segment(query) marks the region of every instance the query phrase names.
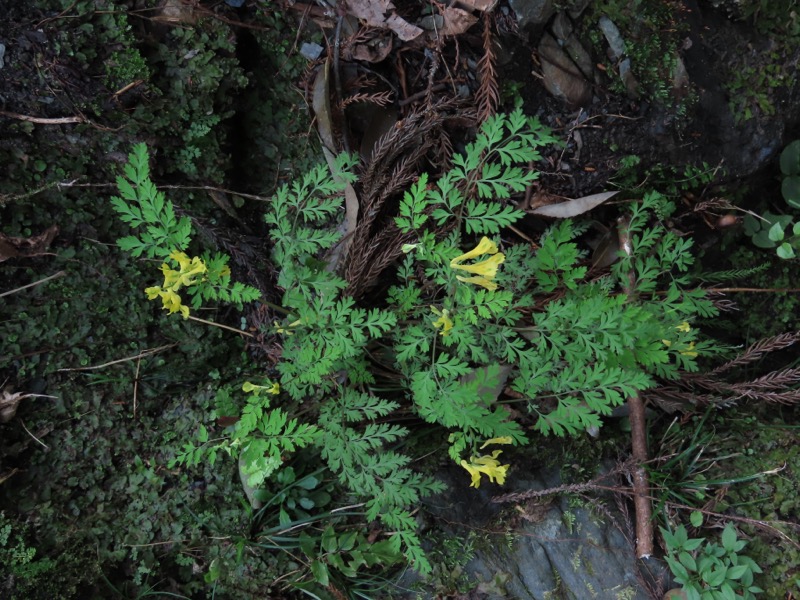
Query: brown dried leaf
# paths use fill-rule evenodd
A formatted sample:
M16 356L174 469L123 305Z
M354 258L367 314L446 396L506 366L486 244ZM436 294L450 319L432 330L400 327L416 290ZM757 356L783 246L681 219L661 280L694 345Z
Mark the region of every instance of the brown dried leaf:
M438 32L442 35L449 36L459 35L464 33L478 21L477 17L466 11L458 8L450 7L446 7L442 13L444 21L443 28Z
M23 257L29 258L39 256L45 253L60 230L57 225L54 225L38 235L27 238L13 237L0 233L0 263L10 258Z
M13 258L17 257L19 253L15 246L6 241L2 233L0 233L0 262Z
M606 192L569 200L562 203L543 206L530 211L530 213L538 215L556 218L570 218L585 213L606 201L619 192L615 191L613 192Z
M423 30L409 23L394 13L395 5L389 0L346 0L346 8L348 13L366 22L366 24L375 27L383 27L391 29L402 41L410 41L422 34Z
M7 423L15 416L18 406L22 399L28 397L27 395L19 392L13 393L7 390L3 390L2 394L0 394L0 423Z
M323 67L318 72L313 86L312 101L312 107L316 117L318 129L323 145L330 150L335 152L336 147L334 142L330 101L329 81L330 75L330 59L327 59Z
M423 33L423 30L415 25L409 23L397 15L393 14L386 19L386 25L403 41L410 41L415 39Z
M491 12L496 6L499 0L460 0L460 4L461 4L471 9L476 10L483 12Z
M377 36L368 42L356 45L352 48L352 59L375 63L383 61L389 54L393 47L391 34L387 34Z
M384 27L386 22L386 15L394 10L395 7L391 0L347 0L345 4L348 13L366 22L368 25L376 27Z
M479 120L483 122L495 113L500 101L499 90L495 68L495 55L493 46L494 42L491 31L491 15L485 12L484 17L483 46L484 54L478 63L477 68L479 75L480 85L476 93Z

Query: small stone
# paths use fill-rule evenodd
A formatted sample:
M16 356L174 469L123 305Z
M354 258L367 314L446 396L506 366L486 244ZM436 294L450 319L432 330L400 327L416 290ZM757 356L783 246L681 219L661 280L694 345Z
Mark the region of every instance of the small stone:
M631 62L628 57L619 63L619 75L622 80L629 98L636 99L640 96L638 91L639 85L631 69Z
M307 59L312 61L317 59L322 53L324 49L320 44L304 42L300 49L300 54Z
M592 100L592 89L590 84L570 57L551 34L545 32L539 45L538 50L542 65L543 82L548 92L567 103L570 107L585 106Z
M444 25L444 18L439 14L434 15L429 15L422 18L418 23L421 28L428 31L436 31L441 30Z
M599 26L605 37L611 50L611 58L615 61L619 60L625 53L625 43L616 25L608 17L604 16L599 19Z
M6 48L4 44L0 43L0 68L1 70L4 66L4 59Z
M553 0L509 0L509 4L517 16L518 25L522 29L529 25L540 25L545 23L551 18L555 11Z
M559 12L553 21L551 28L553 35L562 43L572 36L573 30L573 26L570 20L565 13Z

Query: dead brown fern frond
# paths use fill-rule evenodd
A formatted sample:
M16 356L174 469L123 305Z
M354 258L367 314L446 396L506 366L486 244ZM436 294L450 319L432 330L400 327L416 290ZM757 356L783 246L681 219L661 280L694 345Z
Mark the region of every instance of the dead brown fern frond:
M451 119L454 126L463 124L466 118L470 126L474 125L474 110L465 110L461 99L448 99L437 102L431 109L417 109L399 122L376 142L371 156L360 178L360 216L354 234L344 274L349 286L345 292L357 298L375 284L380 274L400 256L402 243L414 242L417 234L401 234L394 221L399 199L417 178L424 167L441 166L436 162L449 163L452 153L452 144L446 137L446 129Z
M731 381L734 375L739 373L743 367L761 359L768 353L785 349L800 340L800 331L779 335L761 340L752 345L734 359L707 373L702 374L686 373L679 379L669 384L647 391L647 397L657 405L668 411L679 410L690 410L696 407L709 406L727 407L745 401L789 405L800 404L800 367L776 369L766 374L743 381Z
M774 351L783 349L788 347L800 340L800 331L781 334L770 338L766 338L755 343L734 359L714 369L711 374L717 375L735 368L740 367L760 359L766 354Z
M376 93L358 93L345 98L340 104L338 109L343 110L349 105L359 103L370 103L382 106L388 106L392 101L392 92L388 91Z
M492 25L492 16L488 13L484 13L483 45L484 53L477 66L480 84L476 94L478 113L478 119L481 123L496 113L500 101L496 70L495 69L496 58L493 46Z

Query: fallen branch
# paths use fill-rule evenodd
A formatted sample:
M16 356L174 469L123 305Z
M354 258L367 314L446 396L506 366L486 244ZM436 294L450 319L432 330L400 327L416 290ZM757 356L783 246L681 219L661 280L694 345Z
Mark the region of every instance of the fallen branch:
M627 399L632 441L632 457L634 464L630 470L634 497L636 536L636 558L649 558L653 553L653 541L652 506L649 494L649 481L644 465L648 459L645 409L643 401L639 394L635 393ZM629 221L625 216L618 220L618 228L619 246L629 257L632 253L632 246L629 234ZM628 283L622 287L629 298L633 298L635 291L635 276L632 270L628 275Z
M146 350L138 354L120 359L114 360L100 365L83 367L58 369L56 372L87 371L100 369L117 364L133 360L141 359L143 357L158 353L178 345L176 342L171 344L165 345L159 347Z
M51 118L37 117L4 111L0 111L0 116L4 116L24 121L40 124L62 124L85 123L89 121L84 117L76 116L71 117Z
M37 281L18 288L13 289L6 292L0 293L0 298L3 297L8 296L26 289L31 288L51 280L62 277L66 274L64 271L60 271L50 276Z

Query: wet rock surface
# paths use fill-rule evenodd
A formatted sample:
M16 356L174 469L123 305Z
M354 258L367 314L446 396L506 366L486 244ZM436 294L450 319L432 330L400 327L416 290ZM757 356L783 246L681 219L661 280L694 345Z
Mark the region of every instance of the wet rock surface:
M429 500L427 508L438 524L454 538L466 540L471 530L485 535L485 541L475 545L475 556L464 568L476 585L470 597L483 600L515 599L520 600L545 600L553 598L583 599L588 598L647 600L663 593L661 581L665 578L665 566L658 560L637 561L634 555L633 534L611 495L576 498L562 496L499 504L491 502L494 495L509 493L510 489L487 485L477 489L469 488L462 473L454 470L439 474L449 485L448 491ZM521 491L550 489L563 484L558 470L550 468L515 478L512 488Z

